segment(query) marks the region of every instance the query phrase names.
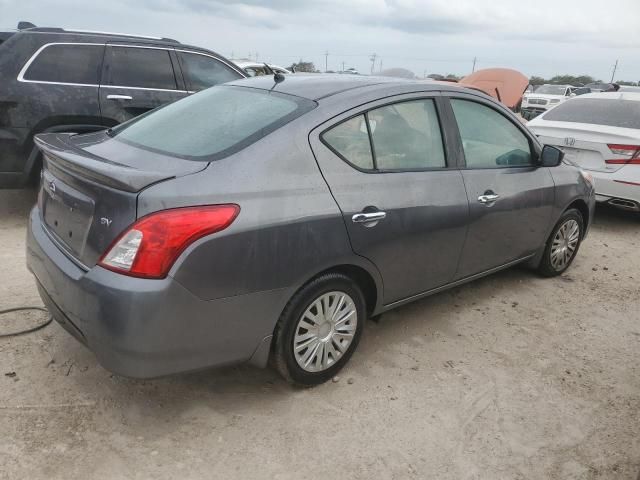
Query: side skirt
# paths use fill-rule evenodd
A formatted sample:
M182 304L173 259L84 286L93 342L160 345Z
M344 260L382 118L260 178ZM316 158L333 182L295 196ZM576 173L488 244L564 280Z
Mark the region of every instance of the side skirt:
M388 311L396 307L407 304L414 301L440 292L460 285L511 267L518 264L526 261L534 257L535 253L480 273L469 276L464 278L427 291L425 292L408 297L383 306L381 313Z

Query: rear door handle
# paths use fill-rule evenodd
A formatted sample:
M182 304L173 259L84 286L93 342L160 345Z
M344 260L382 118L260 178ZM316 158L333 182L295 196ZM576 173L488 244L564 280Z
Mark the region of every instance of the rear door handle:
M133 99L132 97L128 95L123 95L111 94L106 96L107 100L111 100L130 101Z
M500 196L496 194L483 194L485 195L480 195L478 198L478 202L485 204L493 203L500 198Z
M365 223L376 222L385 218L386 218L386 212L382 211L376 211L378 212L362 213L357 213L352 216L352 223Z

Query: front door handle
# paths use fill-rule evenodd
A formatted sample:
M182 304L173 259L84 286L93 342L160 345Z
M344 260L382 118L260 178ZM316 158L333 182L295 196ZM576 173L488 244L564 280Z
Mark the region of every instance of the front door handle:
M386 218L386 212L382 211L375 211L377 212L361 213L357 213L352 216L352 223L368 223L377 222L385 218Z
M485 195L480 195L478 198L478 202L485 204L491 204L493 203L500 198L500 196L496 194L483 194Z
M130 101L133 99L132 97L128 95L123 95L111 94L106 96L107 100L111 100Z

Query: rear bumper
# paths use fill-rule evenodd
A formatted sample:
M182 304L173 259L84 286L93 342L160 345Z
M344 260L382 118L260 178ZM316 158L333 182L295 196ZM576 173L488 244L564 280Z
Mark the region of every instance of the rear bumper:
M99 267L84 271L59 250L42 227L38 207L31 211L27 240L27 266L35 276L43 301L54 317L63 327L95 353L100 363L110 371L127 377L148 378L211 367L240 363L250 360L260 345L268 341L289 294L286 288L206 301L195 296L171 277L160 280L147 280L123 276Z
M594 171L589 171L594 176L597 201L602 202L609 203L620 208L639 211L640 209L640 166L633 165L629 166L625 166L616 171L611 173ZM619 200L630 202L628 208L624 207L624 202L616 202Z

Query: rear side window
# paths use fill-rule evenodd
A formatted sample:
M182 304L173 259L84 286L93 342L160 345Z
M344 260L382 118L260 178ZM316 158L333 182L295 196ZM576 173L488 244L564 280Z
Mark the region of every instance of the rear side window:
M372 110L368 114L370 128L374 147L376 166L378 170L409 170L445 167L445 156L438 118L433 100L419 100L399 103Z
M151 112L114 128L111 133L118 140L143 148L195 160L211 161L227 156L240 150L262 138L290 121L315 108L316 103L303 98L265 90L224 85L212 87Z
M467 168L496 168L506 166L528 166L532 164L531 152L529 141L525 134L510 121L501 114L491 108L476 102L457 99L450 99L459 129L463 145L466 164Z
M23 76L24 80L64 83L98 85L104 50L104 45L54 44L46 47L41 51L29 66Z
M446 163L442 136L434 101L429 99L402 102L374 109L339 124L323 133L322 140L336 153L349 163L360 169L381 171L416 170L446 167Z
M590 124L603 125L624 128L640 129L640 101L627 100L616 98L609 99L595 98L580 98L570 100L552 109L544 115L543 120L553 121L572 122ZM611 93L612 96L619 96L614 93Z
M341 123L323 134L323 140L337 153L344 159L356 167L369 170L374 168L370 139L368 134L366 120L364 114Z
M208 56L194 53L181 52L177 52L185 78L190 90L197 91L222 83L228 82L242 77L239 73L226 66L220 61Z
M138 87L156 89L176 90L177 86L171 58L168 50L151 48L125 47L115 47L108 47L105 59L107 66L104 79L102 83L108 85L128 87Z

